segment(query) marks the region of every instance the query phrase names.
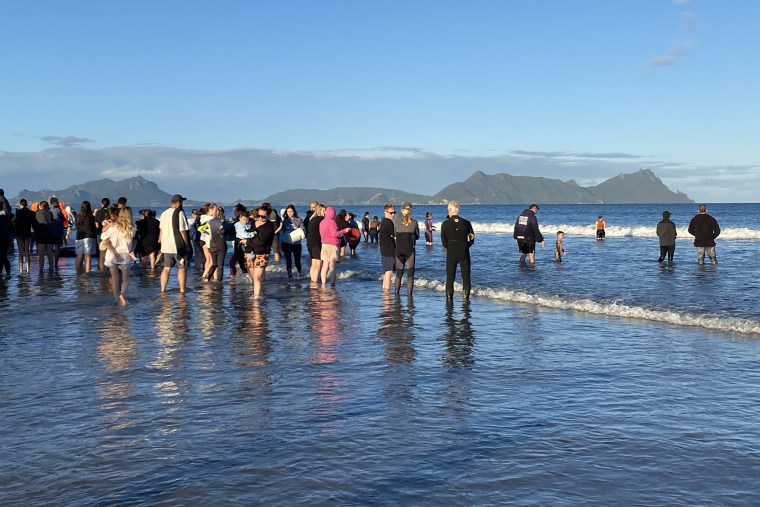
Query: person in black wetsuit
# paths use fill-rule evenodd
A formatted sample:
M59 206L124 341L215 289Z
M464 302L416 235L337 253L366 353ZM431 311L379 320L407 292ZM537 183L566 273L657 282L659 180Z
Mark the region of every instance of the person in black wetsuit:
M541 247L544 247L544 239L539 229L537 220L535 215L539 209L538 204L531 204L528 208L523 211L517 218L515 223L513 236L517 241L520 254L520 263L524 265L526 256L528 256L530 265L535 263L535 247L536 243L540 243Z
M412 205L406 202L402 204L402 215L395 220L395 268L396 272L395 283L395 292L397 296L400 292L402 277L406 268L407 274L407 295L411 298L414 285L415 255L415 245L420 236L418 222L411 217Z
M452 201L448 204L449 217L441 226L440 234L442 246L446 251L446 299L453 299L454 290L453 286L457 267L459 264L462 279L463 291L463 298L468 299L471 291L470 270L470 258L469 249L474 243L474 233L471 223L459 216L460 208L458 202Z

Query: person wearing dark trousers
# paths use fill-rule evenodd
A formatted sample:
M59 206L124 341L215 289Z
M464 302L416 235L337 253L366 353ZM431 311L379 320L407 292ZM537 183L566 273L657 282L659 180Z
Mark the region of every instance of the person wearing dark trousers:
M446 299L453 299L454 289L454 282L457 266L459 266L462 280L463 292L463 299L469 299L471 290L470 269L470 257L469 250L474 243L475 237L471 223L459 216L460 208L458 202L452 201L448 204L449 218L442 224L440 234L442 246L446 251Z

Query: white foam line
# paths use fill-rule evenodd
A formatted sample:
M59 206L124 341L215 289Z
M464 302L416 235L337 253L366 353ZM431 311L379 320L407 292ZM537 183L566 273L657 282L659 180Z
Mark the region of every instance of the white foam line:
M619 226L608 226L605 230L606 237L656 238L656 223L651 225ZM594 225L583 226L562 224L557 225L549 224L542 224L540 228L545 237L550 237L561 229L569 237L596 237L596 229ZM719 240L760 240L760 230L745 228L725 228L719 236ZM472 223L475 234L513 234L514 224L495 222L493 223ZM677 227L678 240L684 240L693 241L693 237L688 232L688 226Z
M649 309L617 303L601 303L586 299L575 300L556 296L544 296L531 294L524 292L504 289L482 288L474 288L470 295L474 296L511 302L537 305L543 307L564 310L568 310L614 317L639 319L681 326L697 327L711 330L756 335L760 335L760 321L735 317L722 317L711 315L697 315L686 312L678 312ZM445 292L445 283L438 281L415 279L415 286L441 292ZM455 292L461 292L461 285L455 282Z

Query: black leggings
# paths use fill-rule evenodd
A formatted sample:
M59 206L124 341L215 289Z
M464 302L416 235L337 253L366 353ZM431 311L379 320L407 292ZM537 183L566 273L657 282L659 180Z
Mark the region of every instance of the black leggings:
M660 258L661 260L665 258L665 257L667 253L668 261L672 263L674 257L675 245L671 245L667 246L660 246Z
M0 272L2 272L2 268L5 268L7 274L10 274L10 268L11 270L10 262L8 256L8 252L11 245L12 241L10 237L2 237L0 240Z
M223 271L227 249L225 245L225 248L215 252L211 252L212 266L208 273L208 277L209 281L213 276L218 281L222 280L223 275Z
M415 260L415 252L408 256L401 254L397 254L395 258L396 259L395 264L396 273L395 278L395 292L399 294L401 286L401 281L405 268L407 272L407 294L411 297L413 290L414 282Z
M295 266L298 273L300 274L302 270L301 262L302 246L300 242L294 244L282 242L281 245L286 261L286 267L288 276L291 276L292 272L293 262L295 262Z
M453 297L454 290L453 286L457 267L459 264L461 274L463 289L463 295L468 298L471 289L470 274L470 257L461 258L447 257L446 262L446 296L449 298Z

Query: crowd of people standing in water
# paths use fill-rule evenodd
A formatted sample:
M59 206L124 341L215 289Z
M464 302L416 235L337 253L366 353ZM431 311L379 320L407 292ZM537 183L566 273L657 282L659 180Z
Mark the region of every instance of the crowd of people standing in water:
M411 297L414 285L416 243L420 237L420 226L412 216L412 204L402 203L399 216L393 203L385 205L382 219L364 214L359 227L354 214L313 201L302 219L292 203L277 213L268 202L249 210L243 203L233 207L231 216L227 217L223 208L212 201L192 210L189 217L182 206L186 198L177 193L171 197L171 205L157 219L153 210L139 210L140 219L136 221L126 199L121 196L113 207L109 198L103 198L99 209L93 210L90 202L83 201L77 214L54 197L29 206L24 198L14 211L0 188L0 269L10 276L8 253L16 239L19 273L30 273L32 245L36 242L39 274L56 271L63 246L69 243L73 230L76 275L91 273L93 257L98 257L98 269L103 275L110 273L114 301L126 306L130 268L139 262L144 269L161 267L160 288L165 293L173 268L177 270L178 292L185 293L188 268L194 268L204 283L223 281L229 244L232 248L229 263L230 283L235 283L238 272L247 273L252 283L254 297L260 297L265 284L267 265L285 258L287 278L299 278L302 273L303 244L310 259L309 281L318 286L335 285L338 265L342 258L355 255L358 242L378 243L381 260L383 290L400 294L405 276L407 296ZM440 238L446 253L446 298L453 299L456 271L460 271L463 298L470 298L470 252L475 240L472 223L459 216L460 205L452 200L447 207L448 214L441 227ZM534 263L536 245L545 246L536 216L540 207L533 203L516 218L513 235L520 253L520 263ZM715 240L721 232L717 221L707 213L706 205L700 205L688 228L697 250L698 263L703 264L705 255L716 265ZM656 230L660 245L660 262L673 260L677 232L667 210ZM432 245L435 228L429 211L424 220L425 245ZM553 258L560 263L564 254L564 232L558 231ZM600 214L596 223L596 239L605 240L605 224Z

